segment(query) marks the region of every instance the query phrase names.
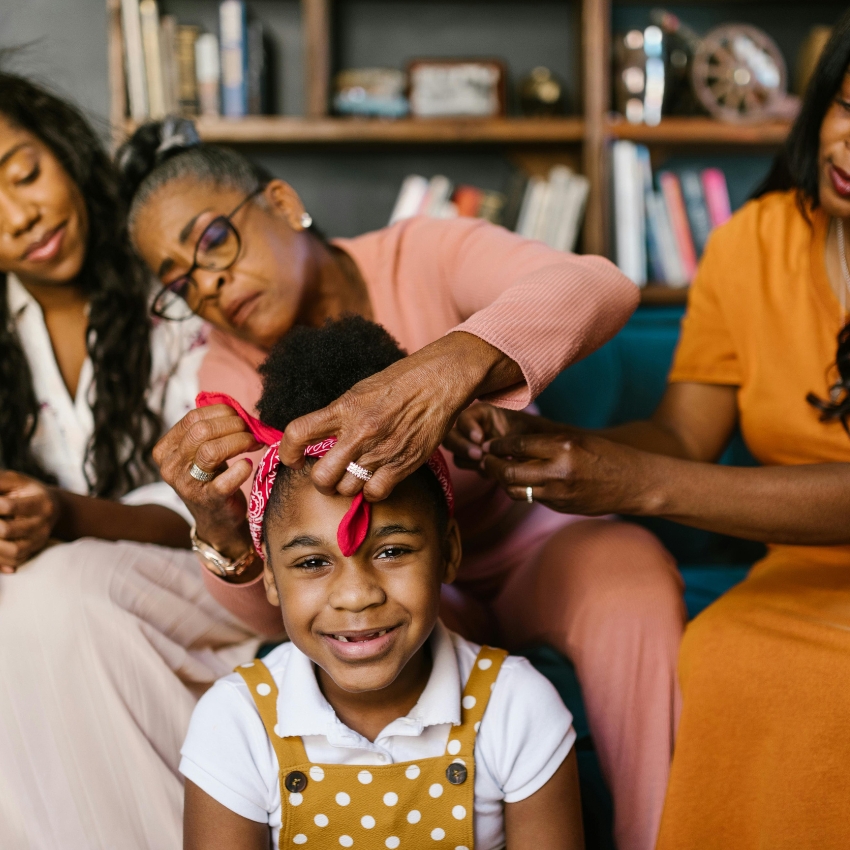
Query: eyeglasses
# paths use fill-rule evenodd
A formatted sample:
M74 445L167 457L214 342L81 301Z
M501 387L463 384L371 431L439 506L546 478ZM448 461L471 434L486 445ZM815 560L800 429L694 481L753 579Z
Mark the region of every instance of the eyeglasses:
M206 300L217 297L217 292L198 298L198 288L193 276L195 270L225 271L234 265L241 251L241 236L232 221L233 216L247 203L263 191L266 186L259 186L249 194L226 216L217 216L203 230L195 246L192 264L187 272L161 288L154 300L150 310L154 316L170 321L183 321L200 312Z

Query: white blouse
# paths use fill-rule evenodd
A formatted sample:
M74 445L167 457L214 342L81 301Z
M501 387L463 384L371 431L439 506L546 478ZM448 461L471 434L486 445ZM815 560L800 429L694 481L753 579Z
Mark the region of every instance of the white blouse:
M59 486L71 492L86 495L89 491L85 475L86 449L94 429L92 406L95 392L93 366L88 356L83 364L75 398L71 397L60 372L40 305L13 274L6 277L7 302L9 313L29 365L39 409L38 423L31 444L34 455L45 469L56 476ZM152 330L151 341L152 368L148 399L150 409L161 416L164 429L172 428L193 406L198 389L198 372L207 350L207 325L199 319L193 318L184 322L156 322ZM121 501L128 504L160 504L173 510L191 522L191 515L176 493L163 481L143 485L122 497Z

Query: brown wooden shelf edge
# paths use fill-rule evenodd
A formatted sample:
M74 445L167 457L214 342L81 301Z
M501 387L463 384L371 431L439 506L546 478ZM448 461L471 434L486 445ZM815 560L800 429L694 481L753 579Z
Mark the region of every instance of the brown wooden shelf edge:
M688 287L673 287L662 284L649 284L641 289L640 305L645 306L669 306L682 305L686 304L688 295Z
M201 137L208 142L256 144L271 143L306 144L371 143L384 144L403 143L414 144L443 143L520 143L535 144L580 142L584 135L584 120L577 117L553 118L437 119L405 119L395 120L340 118L306 118L283 116L250 116L236 119L198 117L196 123ZM136 127L129 120L124 127L129 135Z
M785 139L792 123L784 120L775 120L764 122L735 124L704 117L665 118L656 126L629 123L617 117L609 117L606 124L608 134L616 138L648 143L753 145L773 146L781 144Z

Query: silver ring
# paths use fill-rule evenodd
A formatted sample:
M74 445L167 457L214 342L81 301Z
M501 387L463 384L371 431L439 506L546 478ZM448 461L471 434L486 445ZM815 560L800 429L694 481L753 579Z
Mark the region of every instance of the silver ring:
M189 473L193 478L203 483L206 483L212 480L216 477L216 473L211 473L201 469L198 465L193 462L190 468Z
M362 481L366 482L370 480L374 473L354 462L350 462L347 467L347 471Z
M533 503L534 499L533 498L533 490L532 486L528 486L525 488L526 494L526 499L528 503Z

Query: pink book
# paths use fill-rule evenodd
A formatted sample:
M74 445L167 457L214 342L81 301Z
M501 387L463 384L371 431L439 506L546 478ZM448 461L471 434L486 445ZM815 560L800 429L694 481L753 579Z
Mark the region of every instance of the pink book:
M701 178L705 200L711 222L713 228L720 226L731 218L731 208L727 184L723 171L717 168L708 168L702 171Z
M680 182L678 176L671 172L661 172L658 177L659 184L662 192L676 243L681 257L683 270L687 279L692 280L696 272L697 262L695 249L688 221L686 209Z

